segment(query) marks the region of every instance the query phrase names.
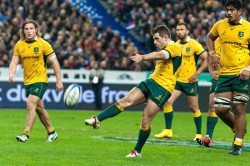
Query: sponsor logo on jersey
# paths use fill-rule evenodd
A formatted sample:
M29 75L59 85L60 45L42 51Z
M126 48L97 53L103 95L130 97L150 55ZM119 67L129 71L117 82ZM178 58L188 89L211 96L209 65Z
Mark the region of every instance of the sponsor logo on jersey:
M224 41L223 44L231 44L241 46L241 43L237 42L229 41Z

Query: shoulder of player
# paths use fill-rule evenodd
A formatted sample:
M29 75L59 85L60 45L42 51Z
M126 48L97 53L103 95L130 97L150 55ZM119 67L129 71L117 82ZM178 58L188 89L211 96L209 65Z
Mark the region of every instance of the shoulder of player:
M219 20L216 22L215 22L214 26L216 24L217 25L224 24L228 24L228 18L223 19Z
M189 43L193 43L198 44L199 42L197 40L190 38L189 39L187 42Z
M49 42L40 37L39 36L36 40L40 43L45 44L51 44Z
M21 40L18 40L16 44L18 45L24 43L26 41L19 39Z
M17 41L15 45L17 46L15 47L20 47L21 46L25 43L27 43L25 41L20 39L20 40Z
M180 46L178 42L172 42L168 44L166 48L166 49L169 48L180 48Z
M250 22L244 19L243 18L241 24L244 25L249 26L250 28Z

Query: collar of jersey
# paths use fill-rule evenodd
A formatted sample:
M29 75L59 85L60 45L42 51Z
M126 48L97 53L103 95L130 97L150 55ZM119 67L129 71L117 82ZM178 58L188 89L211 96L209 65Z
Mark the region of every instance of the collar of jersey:
M242 17L241 18L237 24L230 24L228 21L229 24L233 26L237 25L241 25L243 20Z
M180 41L180 44L186 44L190 39L189 35L185 41Z
M28 43L32 43L37 41L36 40L32 40L28 41L27 40L24 42Z
M30 40L30 41L25 40L26 43L33 43L37 41L36 39L38 38L36 36L34 40Z

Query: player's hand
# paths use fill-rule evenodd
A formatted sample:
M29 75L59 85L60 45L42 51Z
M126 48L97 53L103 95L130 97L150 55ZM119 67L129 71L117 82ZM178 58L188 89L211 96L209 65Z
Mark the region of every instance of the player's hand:
M222 68L222 64L220 62L220 57L216 54L212 55L208 58L210 58L210 61L211 65L216 69L214 70L218 70L221 66Z
M56 89L59 93L60 92L64 89L63 83L62 85L62 82L56 82Z
M9 81L10 83L14 83L14 75L13 74L9 74Z
M250 69L246 68L245 68L242 70L241 71L239 75L239 78L242 80L248 80L250 76Z
M141 55L137 53L134 54L136 55L131 56L130 59L135 62L138 63L142 62L143 60L143 55Z
M196 82L197 78L198 78L198 74L196 73L194 74L188 79L189 83L193 83Z
M209 72L212 78L216 80L218 79L218 76L217 71L213 70L209 70Z

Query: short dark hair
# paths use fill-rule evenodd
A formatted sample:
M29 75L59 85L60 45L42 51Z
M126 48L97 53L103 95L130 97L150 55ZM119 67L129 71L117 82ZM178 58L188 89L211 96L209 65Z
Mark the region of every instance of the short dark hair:
M227 0L224 7L226 8L227 7L231 6L236 9L238 10L242 9L242 4L241 0Z
M167 35L171 40L171 35L170 30L166 27L168 26L163 25L159 25L157 26L153 29L151 34L153 35L157 33L159 33L160 36L163 37Z
M188 31L189 29L189 25L188 24L184 22L180 22L177 26L181 26L181 25L185 26Z

